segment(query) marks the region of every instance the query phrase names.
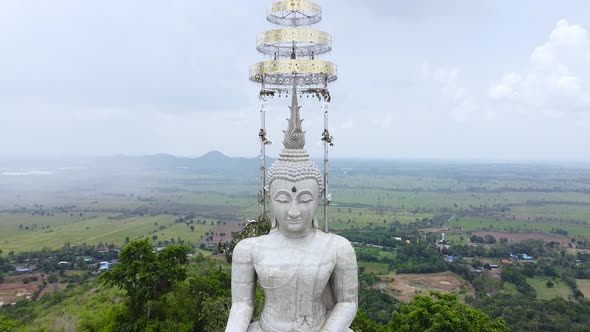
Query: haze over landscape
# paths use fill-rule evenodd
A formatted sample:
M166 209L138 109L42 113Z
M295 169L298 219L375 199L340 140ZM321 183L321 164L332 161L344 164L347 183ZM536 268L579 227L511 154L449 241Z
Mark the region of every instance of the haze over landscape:
M329 57L339 66L339 79L332 89L331 128L336 142L332 157L515 160L590 160L588 149L590 117L590 5L585 1L511 1L479 2L454 0L443 3L428 1L372 1L324 1L324 19L318 28L333 33L335 50ZM258 155L257 132L259 126L257 88L247 81L248 66L261 59L255 50L255 34L272 27L263 18L268 1L194 1L180 0L172 2L117 1L83 2L62 0L40 3L30 0L0 2L0 74L0 156L139 155L161 153L195 157L215 149L231 156L252 157ZM309 149L314 156L320 156L321 115L317 103L304 98L304 127L309 133ZM267 150L270 155L278 154L287 100L271 102L268 118L269 138L276 142Z
M152 1L0 0L0 332L115 331L234 332L258 324L265 330L341 331L344 326L358 332L441 331L481 332L590 331L590 13L589 1L357 0L316 0L322 9L322 21L314 27L332 35L334 50L324 58L338 65L338 81L325 85L334 75L321 53L330 49L329 35L307 30L277 29L265 19L266 8L275 0L188 0ZM281 0L269 18L298 26L312 22L320 10L307 0ZM249 80L249 66L265 59L256 50L256 34L266 30L263 52L275 59L258 68L251 81L271 83L262 91ZM265 131L261 129L259 95L272 96L267 106ZM330 126L325 132L320 97L330 105ZM284 91L310 89L316 96L285 97ZM302 106L303 132L298 123L297 102ZM328 168L324 163L324 147L330 151ZM266 159L260 157L260 143L264 145Z

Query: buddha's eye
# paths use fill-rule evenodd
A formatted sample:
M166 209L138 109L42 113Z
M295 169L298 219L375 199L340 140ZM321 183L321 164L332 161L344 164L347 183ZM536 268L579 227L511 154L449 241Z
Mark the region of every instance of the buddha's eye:
M291 198L287 195L283 193L279 193L275 198L275 201L282 203L289 203L290 199Z
M299 201L302 203L308 203L313 201L314 199L312 195L305 193L300 196L299 197Z

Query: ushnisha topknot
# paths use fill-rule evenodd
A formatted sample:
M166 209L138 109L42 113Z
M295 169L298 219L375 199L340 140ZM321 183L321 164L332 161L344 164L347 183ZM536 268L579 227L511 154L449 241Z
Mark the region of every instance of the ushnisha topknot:
M298 105L296 80L293 81L293 89L292 102L290 107L290 117L288 120L288 126L284 133L284 137L283 142L284 148L279 155L279 159L272 164L268 172L266 186L266 191L269 192L272 181L276 179L282 179L294 182L307 179L313 179L317 181L320 194L323 189L323 183L321 173L319 167L312 161L304 148L305 144L305 133L302 128L302 121L300 117L299 111L301 107Z
M269 192L272 181L279 179L295 182L307 179L313 179L317 181L320 193L323 191L323 185L322 176L319 168L309 157L306 151L302 149L283 149L282 153L280 153L279 159L274 162L270 167L267 176L266 190Z

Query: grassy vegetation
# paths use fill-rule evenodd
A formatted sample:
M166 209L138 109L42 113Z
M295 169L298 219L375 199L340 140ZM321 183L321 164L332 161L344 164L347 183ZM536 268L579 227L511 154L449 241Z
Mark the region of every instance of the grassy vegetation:
M516 285L512 283L508 282L503 282L502 285L502 291L509 294L513 294L518 293L518 291Z
M390 270L389 266L390 265L385 263L371 262L362 262L362 261L358 263L359 268L364 268L364 273L367 274L384 275L388 274Z
M194 224L195 230L191 231L185 224L177 224L173 222L178 216L168 215L124 217L122 218L110 214L102 215L85 215L55 214L51 216L45 216L25 214L0 214L0 245L5 252L13 251L17 252L38 250L43 247L54 249L62 247L66 243L74 245L106 243L113 243L118 246L122 246L127 238L132 240L155 235L161 240L167 240L180 238L186 241L198 242L205 233L215 227L211 225L208 219L202 219L207 221L206 225ZM18 227L23 224L23 228Z
M2 308L4 314L19 317L20 324L17 332L71 331L97 331L101 328L105 328L105 322L112 323L116 312L123 310L123 301L126 296L126 292L115 287L109 287L99 283L98 279L92 279L82 284L70 284L62 291L44 295L37 301L22 301L13 306ZM192 277L202 275L204 270L211 271L223 271L228 273L231 266L222 259L210 259L204 260L196 257L186 266L188 275ZM164 301L166 305L183 305L177 303L175 298L171 296ZM81 271L68 271L68 275ZM184 296L189 291L185 288Z
M509 220L498 220L494 218L477 217L467 216L452 221L448 224L453 227L462 227L466 231L485 230L509 232L531 232L550 233L557 228L567 231L569 236L577 236L590 237L590 225L574 225L553 223L533 221Z
M538 299L545 300L552 299L558 297L562 298L566 300L571 299L573 295L571 288L566 284L560 280L551 278L536 276L538 277L532 278L527 278L527 283L535 289ZM547 284L550 280L553 285L552 287L548 287Z
M590 218L588 214L590 202L585 201L580 201L588 204L579 204L580 200L574 200L567 203L569 201L557 201L562 203L539 203L539 205L531 205L533 204L512 207L510 213L515 215L530 216L534 219L538 218L555 220L572 221L579 221L585 223L590 223ZM575 197L570 197L570 199L582 198L575 194Z
M261 210L257 204L258 180L254 172L222 174L176 169L115 169L109 168L57 171L52 176L0 176L0 245L4 252L39 249L44 246L56 248L68 241L72 244L123 243L126 237L130 239L155 235L160 239L181 239L195 242L211 228L198 224L193 232L180 225L168 226L177 216L193 214L208 222L235 221L257 218ZM329 208L331 230L386 228L397 222L404 224L445 214L459 216L448 225L464 227L465 231L487 230L521 232L551 232L557 228L567 231L569 237L590 237L590 184L585 179L590 177L588 168L547 165L533 165L390 162L343 161L332 162L331 182L332 204ZM448 237L455 241L466 240L467 236L449 233ZM19 229L19 225L30 227L28 231ZM317 219L323 220L321 207ZM168 229L160 230L160 225L165 225ZM39 215L41 211L51 215Z
M576 280L579 290L583 293L586 298L590 298L590 279L579 279L577 280Z
M85 324L95 325L91 322L98 322L103 321L111 308L122 299L124 292L115 288L107 288L103 286L98 286L96 282L92 282L81 285L70 287L63 293L58 293L47 297L40 301L38 305L34 306L31 315L33 319L20 330L24 332L53 331L66 331L83 330Z

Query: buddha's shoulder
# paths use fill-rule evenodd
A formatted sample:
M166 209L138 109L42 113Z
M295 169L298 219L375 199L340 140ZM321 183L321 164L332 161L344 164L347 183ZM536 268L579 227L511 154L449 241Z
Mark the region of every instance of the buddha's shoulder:
M336 248L352 248L352 244L345 238L339 235L331 233L319 232L320 237L324 238L326 241L330 241L330 246Z
M236 245L233 250L233 259L232 257L233 262L244 263L251 263L253 258L256 254L261 243L263 243L262 238L267 235L262 235L264 236L252 237L243 239L239 241Z
M265 239L269 235L261 235L261 236L245 238L239 241L236 245L234 249L235 250L251 250L257 247L262 243L263 243Z

